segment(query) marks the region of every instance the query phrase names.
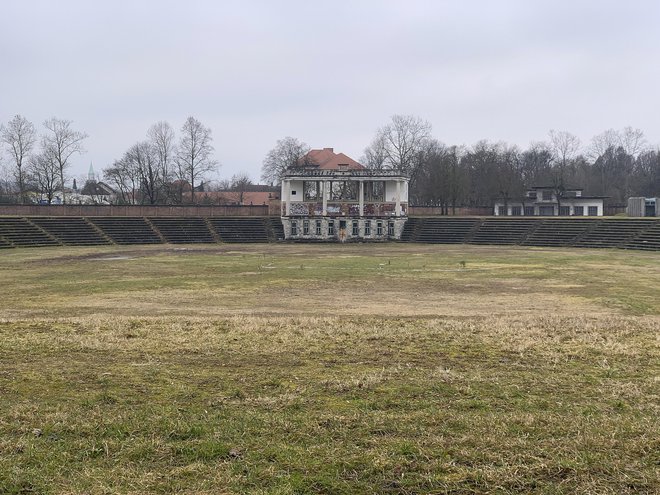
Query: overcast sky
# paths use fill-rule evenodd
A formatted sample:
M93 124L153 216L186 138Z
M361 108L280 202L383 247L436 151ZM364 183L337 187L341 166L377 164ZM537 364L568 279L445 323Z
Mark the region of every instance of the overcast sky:
M38 125L51 116L73 120L75 128L88 134L86 155L74 157L74 175L85 175L91 161L97 171L113 163L130 145L145 138L149 125L164 119L178 130L190 114L212 129L222 179L244 170L257 181L263 157L281 137L294 136L315 148L332 147L358 159L378 128L394 114L414 114L431 122L434 136L445 143L471 145L481 138L526 146L531 142L545 139L550 129L571 131L587 143L591 137L609 128L636 127L643 129L650 143L660 144L660 2L656 0L550 0L397 0L272 1L0 0L0 123L19 113Z

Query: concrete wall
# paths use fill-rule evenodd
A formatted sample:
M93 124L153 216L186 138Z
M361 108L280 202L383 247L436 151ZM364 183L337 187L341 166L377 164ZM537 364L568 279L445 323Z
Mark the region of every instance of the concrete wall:
M626 210L627 215L633 217L643 217L647 215L646 208L646 199L655 199L655 212L654 216L660 216L660 198L632 197L628 199L628 204Z
M397 181L385 181L385 202L396 202L396 195ZM408 202L408 182L401 183L400 202Z
M343 241L349 242L362 241L366 240L371 241L386 241L390 239L400 239L406 220L404 217L371 219L346 217L336 218L321 217L319 218L309 218L309 232L305 235L304 226L305 218L283 218L282 220L286 239L294 240ZM345 237L342 239L340 236L340 220L346 221ZM388 236L388 222L394 223L394 235ZM358 222L358 235L354 237L352 228L354 220ZM330 221L334 221L334 233L329 235L328 230ZM316 235L316 222L319 221L321 226L321 231L320 235ZM292 233L292 222L296 222L296 228L297 232L295 236ZM380 221L382 225L382 235L378 236L378 224ZM370 233L366 235L365 230L367 222L370 222Z
M628 203L626 211L627 215L633 217L641 217L645 216L645 197L628 197Z
M290 198L292 202L300 202L304 201L304 196L303 181L290 181L289 184L291 194ZM286 191L282 190L282 200L286 202ZM295 194L292 193L295 191Z
M491 216L494 210L490 207L459 207L454 210L450 207L448 209L447 216ZM412 206L408 206L407 212L409 216L439 216L443 215L442 207Z

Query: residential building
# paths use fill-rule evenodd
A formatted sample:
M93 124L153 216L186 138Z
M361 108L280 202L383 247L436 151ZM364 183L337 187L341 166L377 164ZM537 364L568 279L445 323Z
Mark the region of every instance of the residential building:
M378 240L399 239L407 218L409 177L392 170L378 171L368 169L343 153L335 153L332 147L310 151L302 161L306 165L289 169L282 181L282 220L286 239L338 241Z
M494 215L499 216L603 216L603 196L586 196L582 194L583 189L579 188L564 189L559 196L556 188L548 186L536 186L528 190L523 198L518 198L505 201L501 198L494 203Z

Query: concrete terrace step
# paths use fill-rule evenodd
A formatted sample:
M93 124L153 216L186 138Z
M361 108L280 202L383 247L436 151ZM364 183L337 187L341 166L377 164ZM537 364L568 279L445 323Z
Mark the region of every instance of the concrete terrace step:
M660 251L660 221L657 221L656 224L628 241L624 247L627 249L635 249L655 251Z
M0 235L6 242L15 247L32 247L55 246L60 244L58 241L38 227L30 223L27 219L18 217L0 217Z
M90 225L82 217L31 217L30 221L66 245L76 246L93 245L105 245L110 243L107 239L103 237Z
M635 237L656 224L657 220L629 220L605 219L600 221L596 226L579 240L575 245L579 247L601 248L622 247Z
M154 244L162 242L160 238L143 217L88 217L87 220L93 224L114 242L121 245L142 244Z
M473 231L479 224L481 220L474 218L424 218L417 231L417 237L416 241L427 243L441 243L454 244L467 242Z
M547 220L543 220L536 230L527 237L523 244L531 246L562 246L573 245L579 238L587 233L590 229L594 227L597 221L592 219L551 219Z
M148 220L159 232L167 242L176 244L183 243L214 243L216 242L204 219L200 217L149 217Z
M223 242L234 243L239 243L244 242L248 243L259 242L268 242L269 238L265 223L262 218L228 218L218 217L209 219L213 227Z
M473 237L469 242L473 244L515 245L523 242L529 233L530 233L540 225L540 220L536 219L517 219L513 220L507 219L486 219L480 226L475 233Z

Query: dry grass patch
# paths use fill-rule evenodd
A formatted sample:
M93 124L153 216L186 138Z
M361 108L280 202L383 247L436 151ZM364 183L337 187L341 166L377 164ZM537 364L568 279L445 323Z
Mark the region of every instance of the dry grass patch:
M0 283L5 289L0 307L0 493L256 493L267 494L342 493L656 493L658 487L660 335L660 259L657 254L581 250L543 250L391 245L387 246L216 246L177 250L170 247L20 250L0 259Z

